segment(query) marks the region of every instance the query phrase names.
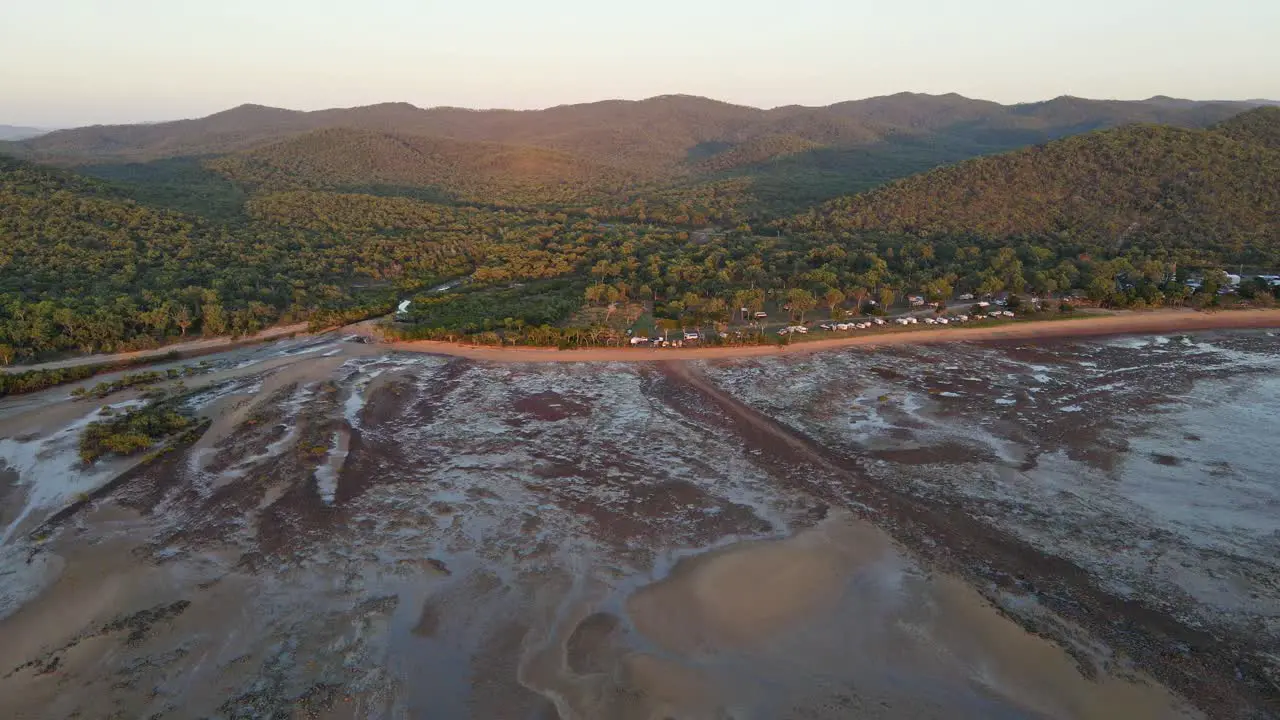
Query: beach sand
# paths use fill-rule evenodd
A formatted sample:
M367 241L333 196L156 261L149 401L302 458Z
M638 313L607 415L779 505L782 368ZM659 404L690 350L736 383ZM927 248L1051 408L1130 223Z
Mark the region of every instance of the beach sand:
M902 345L1082 337L1144 333L1163 333L1198 330L1280 327L1280 309L1271 309L1210 312L1181 309L1141 312L1126 312L1103 316L1089 315L1067 319L984 326L980 324L885 331L801 342L785 346L773 345L667 348L593 348L566 350L536 347L490 347L438 341L403 341L383 344L397 350L439 354L493 362L644 362L668 360L711 360L809 353L848 347L881 347Z

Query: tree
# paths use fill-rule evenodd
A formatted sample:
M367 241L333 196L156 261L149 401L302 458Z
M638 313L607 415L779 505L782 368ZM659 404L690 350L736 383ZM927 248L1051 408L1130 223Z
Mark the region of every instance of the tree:
M755 288L736 291L733 296L734 302L734 311L737 312L742 308L747 308L748 314L760 311L764 307L765 297L763 290ZM745 321L750 318L744 318Z
M723 299L717 297L708 299L702 304L701 312L709 320L716 322L723 321L728 313L728 309Z
M880 289L878 298L881 311L888 312L892 306L896 298L894 291L889 287L884 287Z
M925 285L924 292L928 300L933 303L944 302L952 297L953 291L951 284L945 278L940 278L932 281Z
M1269 300L1274 300L1274 295L1271 283L1266 278L1258 277L1254 277L1247 281L1243 282L1240 286L1238 291L1241 297L1248 299L1255 302L1259 301L1266 302Z
M227 313L219 301L217 292L207 291L204 294L204 303L201 310L203 321L202 329L204 334L208 336L214 336L226 334L230 328Z
M837 307L846 299L844 293L837 289L831 288L823 295L823 302L828 309L832 318L836 318Z
M179 306L174 316L174 322L180 329L181 335L185 337L189 328L193 322L189 308L184 304Z
M1228 286L1230 281L1225 272L1219 268L1205 272L1202 286L1200 291L1205 297L1207 304L1216 304L1219 291L1223 288Z
M1005 287L1005 282L999 278L989 274L984 274L981 281L976 289L978 294L985 297L994 295L1002 291Z
M854 298L854 313L861 314L865 305L869 292L868 288L862 285L858 285L848 292L846 296Z
M802 323L806 312L813 309L817 304L817 300L813 294L806 289L796 288L789 291L787 297L793 317L798 314L799 319Z
M749 289L741 289L734 292L732 296L733 310L734 314L741 313L743 322L748 320L748 314L750 311L750 305L753 299L754 290Z

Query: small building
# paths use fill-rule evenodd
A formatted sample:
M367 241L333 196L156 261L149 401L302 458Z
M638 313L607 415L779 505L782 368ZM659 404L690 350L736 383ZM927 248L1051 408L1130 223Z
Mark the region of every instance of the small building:
M758 311L754 313L754 319L766 319L769 317L767 313L763 311Z
M912 307L918 307L923 306L925 302L925 297L917 295L907 297L909 302Z
M404 320L408 319L408 310L411 304L411 300L402 300L399 304L395 316L395 320Z

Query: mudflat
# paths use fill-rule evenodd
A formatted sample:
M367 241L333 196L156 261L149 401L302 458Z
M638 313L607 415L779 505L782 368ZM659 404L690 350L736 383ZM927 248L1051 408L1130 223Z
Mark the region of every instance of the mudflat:
M68 387L0 400L0 633L0 696L14 717L119 716L203 717L658 718L1240 718L1276 714L1280 495L1269 441L1280 428L1280 333L1264 330L1214 330L1095 338L1035 338L620 364L491 362L347 342L339 333L278 341L213 355L211 371L185 379L186 407L207 422L201 435L152 458L107 458L87 467L75 457L77 432L106 406L137 402L137 389L75 402Z

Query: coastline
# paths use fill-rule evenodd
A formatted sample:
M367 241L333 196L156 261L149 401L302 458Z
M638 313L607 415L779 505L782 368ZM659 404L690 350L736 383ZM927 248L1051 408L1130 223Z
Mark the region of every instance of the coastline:
M175 353L183 359L235 348L242 346L307 333L309 323L296 323L288 325L270 327L252 335L234 336L222 336L172 343L149 349L116 353L78 356L28 365L12 365L0 366L0 373L19 374L30 371L53 370L96 365L108 365L127 362L141 361L151 358L158 360Z
M401 351L448 355L482 361L503 363L538 362L646 362L676 360L713 360L801 354L854 347L870 348L903 345L1082 337L1222 329L1280 328L1280 309L1231 310L1210 312L1181 309L1169 309L1053 320L1020 322L1003 325L932 328L819 339L790 345L761 345L658 349L650 348L588 348L561 350L553 348L512 346L496 347L426 340L385 342L381 346Z
M376 346L399 351L445 355L498 363L543 362L646 362L676 360L712 360L800 354L852 347L878 347L955 342L990 342L1044 338L1063 338L1222 329L1280 328L1280 308L1266 309L1202 311L1187 309L1165 309L1145 311L1123 311L1109 315L1083 315L1065 319L1022 321L1005 324L956 326L882 330L859 335L829 337L786 344L669 348L593 347L563 350L551 347L525 346L492 346L433 340L383 341ZM49 370L130 362L143 367L147 358L159 361L175 353L185 359L287 337L349 331L378 336L372 320L364 320L350 325L312 332L306 323L277 326L249 336L223 336L176 343L145 350L74 357L30 365L0 366L0 373L16 374L36 370Z

